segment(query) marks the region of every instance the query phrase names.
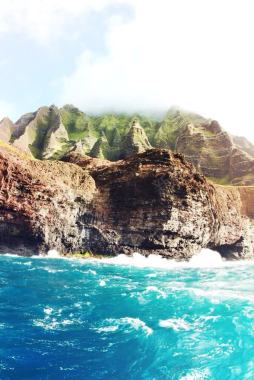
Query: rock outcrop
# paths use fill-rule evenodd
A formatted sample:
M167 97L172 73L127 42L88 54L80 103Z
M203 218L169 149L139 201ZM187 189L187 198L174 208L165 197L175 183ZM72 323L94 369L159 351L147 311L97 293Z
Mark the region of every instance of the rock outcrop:
M236 147L245 152L252 157L254 157L254 145L244 137L234 136L232 136L233 142Z
M137 120L135 120L132 124L129 130L125 136L124 136L120 146L120 157L123 158L129 157L139 153L142 153L152 148L152 147L143 128L141 126Z
M0 122L0 140L1 140L8 143L10 141L11 137L12 134L15 128L14 124L13 123L10 119L6 117L7 118L3 118Z
M72 145L69 142L68 134L62 122L61 116L58 109L54 106L49 107L41 107L38 111L22 116L15 124L16 128L12 134L11 141L13 145L29 154L33 157L41 159L58 159L68 151L69 151Z
M225 258L241 258L254 259L254 187L249 187L223 186L215 185L216 195L216 209L218 225L218 229L214 236L213 240L209 244L210 248L214 248L220 252Z
M222 129L218 122L213 120L208 123L201 124L197 126L191 123L181 130L176 141L175 150L185 155L186 159L195 165L198 170L213 181L223 184L246 185L250 185L254 184L254 157L250 156L246 151L235 145L230 135Z
M189 258L203 247L208 247L219 250L226 257L254 258L253 245L254 219L253 188L215 187L196 171L192 165L186 162L182 155L173 153L167 150L153 149L117 162L95 159L72 152L64 157L65 162L32 160L20 154L16 148L6 146L0 148L0 250L31 254L42 252L55 248L63 253L90 251L94 253L107 254L131 253L138 251L145 255L153 253L180 260Z

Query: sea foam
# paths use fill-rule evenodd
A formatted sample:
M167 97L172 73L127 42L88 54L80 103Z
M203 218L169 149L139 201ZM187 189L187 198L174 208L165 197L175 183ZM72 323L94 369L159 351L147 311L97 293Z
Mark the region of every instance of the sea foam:
M55 249L52 249L47 252L47 257L52 258L59 258L60 256L59 252Z
M155 268L170 269L177 267L179 268L196 267L206 268L217 267L223 266L226 263L218 252L208 249L202 249L199 253L195 255L188 261L181 261L181 262L171 259L164 258L158 255L152 254L147 257L137 252L130 256L122 254L112 258L108 258L100 259L103 263L119 265L128 265L135 266L141 268L151 267Z
M138 318L128 317L124 317L116 319L114 318L110 318L106 319L100 327L95 329L98 333L105 333L114 332L119 329L124 330L125 333L130 333L134 330L139 330L145 334L145 336L150 336L153 332L153 331L151 327L147 326L145 322Z

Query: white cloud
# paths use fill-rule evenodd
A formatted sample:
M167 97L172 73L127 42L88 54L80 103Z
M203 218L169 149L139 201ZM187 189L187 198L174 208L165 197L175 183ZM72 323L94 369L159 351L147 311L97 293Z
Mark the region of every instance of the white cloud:
M51 40L56 40L62 37L65 31L66 23L70 20L74 20L82 15L88 15L90 10L100 10L109 4L118 2L121 0L0 0L0 36L5 34L14 32L25 35L39 43L48 45Z
M3 101L0 100L0 120L2 120L2 118L7 117L13 113L14 109L13 105L7 102Z
M241 1L237 0L226 1L214 0L159 0L155 1L135 0L128 0L135 10L135 16L131 22L122 23L113 17L109 22L109 28L106 37L108 52L104 57L95 57L91 51L84 51L77 61L75 69L72 74L63 78L63 88L61 102L71 102L88 111L95 111L103 109L140 110L168 109L172 104L177 104L184 108L189 109L219 120L224 127L233 133L245 135L252 139L252 118L254 78L254 59L253 46L254 25L252 21L254 3L250 0Z

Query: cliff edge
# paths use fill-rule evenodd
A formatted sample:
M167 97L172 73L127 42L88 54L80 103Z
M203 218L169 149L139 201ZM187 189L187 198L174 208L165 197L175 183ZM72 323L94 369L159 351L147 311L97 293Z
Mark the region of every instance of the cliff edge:
M182 155L173 153L169 150L153 149L120 161L112 162L71 153L65 156L64 161L43 161L32 159L12 146L2 145L0 149L0 251L27 254L44 253L50 249L56 249L63 253L69 253L90 251L94 253L115 255L121 253L130 254L137 251L145 255L153 253L180 260L189 258L203 247L209 247L220 251L224 257L250 258L254 256L253 247L254 215L253 188L214 186L195 170L193 165L186 162Z

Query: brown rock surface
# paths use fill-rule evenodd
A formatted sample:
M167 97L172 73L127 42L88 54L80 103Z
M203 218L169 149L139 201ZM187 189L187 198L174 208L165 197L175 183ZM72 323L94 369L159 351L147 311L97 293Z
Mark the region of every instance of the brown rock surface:
M65 157L65 162L29 160L12 147L0 147L0 250L22 253L32 253L45 252L49 249L56 249L62 252L90 251L95 253L106 254L132 253L138 251L146 255L153 253L176 259L187 259L204 247L216 248L226 257L253 257L253 217L254 213L253 188L215 187L207 182L204 177L196 172L193 166L185 161L182 156L166 150L154 149L121 161L111 162L79 156L73 152Z
M233 258L245 258L254 259L254 187L247 187L223 186L215 185L216 195L217 224L218 228L210 244L210 248L214 248L226 257Z

